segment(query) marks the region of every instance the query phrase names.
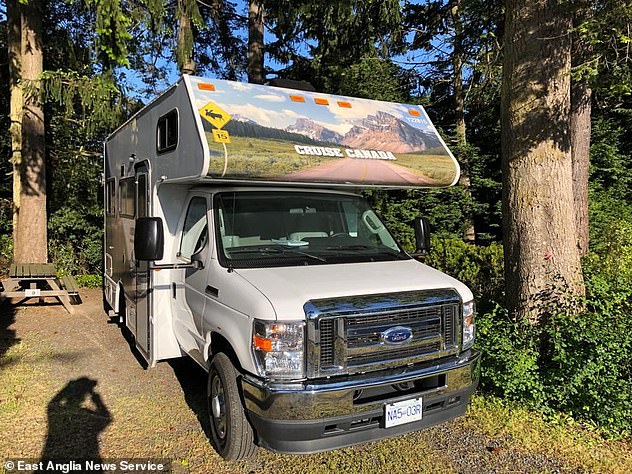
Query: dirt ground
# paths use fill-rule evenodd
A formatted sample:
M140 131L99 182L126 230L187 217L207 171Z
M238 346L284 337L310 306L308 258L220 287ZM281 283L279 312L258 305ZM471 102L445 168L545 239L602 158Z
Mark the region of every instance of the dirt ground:
M206 374L190 360L181 359L160 363L154 369L144 370L119 328L109 323L101 305L101 290L82 290L83 305L75 306L76 314L70 315L59 304L29 304L18 307L0 305L0 462L21 458L36 460L92 460L149 459L170 461L173 472L217 473L356 472L439 472L477 473L500 472L631 472L629 445L619 444L605 455L600 454L600 446L595 442L594 457L574 458L572 449L556 449L541 443L535 448L508 431L486 432L479 409L470 410L467 416L444 425L402 437L314 455L298 456L281 455L262 450L256 459L239 463L224 462L209 444L204 394ZM612 456L619 459L613 465Z

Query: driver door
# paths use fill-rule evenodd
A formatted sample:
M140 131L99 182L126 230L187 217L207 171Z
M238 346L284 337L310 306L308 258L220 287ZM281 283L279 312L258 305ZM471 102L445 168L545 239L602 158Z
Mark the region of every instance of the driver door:
M202 350L204 343L202 320L206 301L205 291L207 284L210 251L208 221L208 202L206 196L191 196L182 230L179 251L176 257L189 264L193 259L200 260L205 268L195 269L184 269L184 292L178 291L177 298L181 299L175 322L177 336L184 349L189 353Z

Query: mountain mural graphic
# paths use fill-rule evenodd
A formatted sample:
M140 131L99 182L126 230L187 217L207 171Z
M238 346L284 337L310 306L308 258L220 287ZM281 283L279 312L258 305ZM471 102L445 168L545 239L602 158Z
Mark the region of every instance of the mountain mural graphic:
M308 137L316 141L337 144L342 144L343 136L336 132L322 126L310 119L306 118L298 118L294 124L285 128L286 131L293 133L297 133Z
M307 118L300 118L292 125L285 128L287 132L298 134L308 137L315 141L345 146L351 148L372 149L397 153L410 153L443 147L434 133L416 128L390 114L382 112L378 112L363 119L354 121L353 126L344 136L321 125Z
M363 119L355 122L353 127L345 134L342 144L348 147L370 149L375 149L397 153L412 153L442 146L436 135L416 128L397 118L392 115L382 112L378 112L374 115L370 115Z

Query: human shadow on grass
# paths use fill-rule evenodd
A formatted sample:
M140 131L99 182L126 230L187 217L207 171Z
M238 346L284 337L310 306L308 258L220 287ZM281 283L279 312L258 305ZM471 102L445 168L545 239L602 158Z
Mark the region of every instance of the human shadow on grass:
M101 463L98 435L111 423L112 417L99 394L95 389L98 381L85 377L70 381L49 403L47 408L48 424L48 431L45 445L41 458L45 469L49 461L62 463L72 461L90 460Z

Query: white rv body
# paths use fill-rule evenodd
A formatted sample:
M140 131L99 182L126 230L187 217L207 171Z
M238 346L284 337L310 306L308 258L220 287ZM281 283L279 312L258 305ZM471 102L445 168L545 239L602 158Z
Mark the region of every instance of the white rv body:
M353 219L351 210L338 216L307 205L288 208L284 214L237 213L235 197L250 196L250 206L268 199L308 202L310 197L332 204L361 202L352 191L362 186L410 187L454 184L458 180L459 166L430 123L422 108L255 86L185 76L178 83L131 118L106 140L104 155L105 190L104 299L112 314L120 318L134 337L138 349L150 367L162 360L188 355L214 376L219 352L225 354L237 373L247 429L254 443L277 451L298 453L320 451L406 432L461 415L478 380L478 355L465 345L464 313L474 298L464 284L405 255L368 208ZM270 342L256 331L267 320L302 329L300 354L301 376L266 375L260 358ZM440 169L435 175L414 164L416 150L395 144L393 150L362 150L358 136L371 128L377 119L393 122L399 110L413 125L399 124L419 148L431 149ZM288 100L283 115L300 117L281 131L251 120L231 111L218 97L243 89L262 100ZM159 219L164 241L162 259L149 262L135 258L135 227L146 218ZM338 131L323 132L322 120L308 132L299 127L313 124L290 107L301 107L306 100L337 109L331 115L369 110L363 122L355 116L334 125ZM246 442L234 449L227 438L242 435L222 432L222 409L216 396L211 398L211 421L220 428L214 445L225 458L241 458L253 453ZM433 400L428 411L391 426L385 419L399 403L419 411L423 400ZM301 144L277 152L292 162L290 167L271 156L269 163L256 146L280 147L288 139L299 139ZM355 241L366 226L383 253L362 255L371 249L339 243ZM295 223L320 220L316 230ZM241 259L236 257L257 248L262 254ZM233 214L219 204L232 197ZM382 178L377 170L392 173L395 183ZM265 142L254 134L253 130L275 137ZM341 175L359 169L355 182ZM379 326L366 326L369 316L379 318ZM275 233L277 217L288 233ZM224 222L230 214L244 222ZM234 103L234 110L249 110L243 104ZM331 340L324 342L325 330L331 330ZM384 126L377 123L374 133L382 133ZM250 158L260 169L249 169ZM424 315L437 307L436 316ZM359 338L355 349L349 340Z

